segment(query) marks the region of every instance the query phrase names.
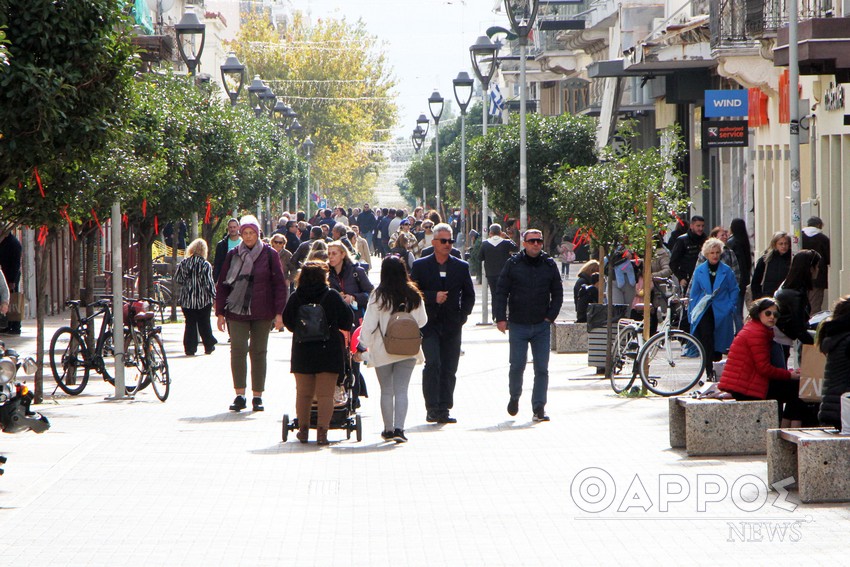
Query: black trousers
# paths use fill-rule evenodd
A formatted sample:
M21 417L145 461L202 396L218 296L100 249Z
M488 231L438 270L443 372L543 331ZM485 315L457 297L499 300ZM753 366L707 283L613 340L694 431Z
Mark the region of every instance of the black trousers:
M793 380L770 380L767 394L765 400L778 400L780 417L791 420L810 421L811 415L811 411L806 403L799 399L799 380L791 379ZM738 392L730 392L736 401L748 401L757 400L758 398L737 393ZM804 426L808 425L804 422Z
M211 322L211 305L201 309L190 309L183 307L181 308L185 318L185 324L183 341L185 354L195 354L198 346L199 338L202 340L206 351L210 351L217 343L212 331Z
M434 412L447 413L453 406L453 394L456 383L456 373L458 368L461 346L462 326L437 329L423 337L422 348L425 359L425 366L423 370L423 394L427 411Z

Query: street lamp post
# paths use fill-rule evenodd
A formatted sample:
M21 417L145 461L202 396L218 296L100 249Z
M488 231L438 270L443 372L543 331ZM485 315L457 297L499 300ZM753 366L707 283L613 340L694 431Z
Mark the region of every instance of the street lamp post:
M235 106L240 93L244 84L246 73L246 69L245 65L241 63L234 52L230 52L225 62L220 68L222 79L222 83L229 98L232 106Z
M283 129L288 138L289 134L288 127L297 116L297 113L290 107L282 101L278 100L274 105L272 115L274 119L277 123L279 128ZM297 214L298 208L298 188L297 177L296 179L294 193L294 209ZM281 208L282 210L287 209L282 200Z
M439 151L439 121L442 114L444 103L444 99L436 89L428 99L429 110L435 123L435 152L436 186L436 209L442 216L440 197Z
M423 145L428 133L430 125L430 122L424 113L420 113L420 114L416 121L417 127L420 131L421 141L420 145ZM427 204L426 191L424 177L424 168L423 171L423 209L427 209Z
M301 146L305 154L307 161L307 184L306 191L307 189L306 210L306 218L309 218L310 185L311 179L311 163L312 151L315 145L308 136Z
M412 141L414 149L417 155L421 149L424 143L426 133L417 122L417 127L413 130ZM423 172L423 187L422 202L423 212L426 208L426 186L424 176L424 170Z
M461 179L460 183L461 199L461 211L459 232L460 243L459 247L462 251L465 244L466 227L465 229L466 201L466 192L465 141L465 120L466 112L471 100L473 87L474 82L466 72L460 72L453 81L454 94L461 113Z
M482 86L482 133L486 138L488 123L488 113L487 108L489 84L496 70L496 57L499 47L486 36L480 36L470 48L470 54L474 72ZM482 280L482 319L481 324L489 324L488 284L482 260L481 268ZM481 234L482 240L488 233L488 195L486 185L482 185Z
M205 24L200 21L195 11L195 7L191 4L187 4L183 15L180 21L174 25L179 53L182 59L188 68L190 75L194 76L199 65L205 42ZM196 45L199 37L200 45Z
M259 97L260 93L264 92L267 87L266 86L261 79L259 75L255 75L251 83L247 88L249 95L249 105L253 104L252 103L251 97L256 98L256 106L251 106L253 111L258 119L262 114L262 109L261 100Z
M526 53L528 42L528 36L533 26L539 6L539 0L504 0L505 9L508 15L512 30L518 37L520 48L520 228L522 232L528 229L527 206L527 171L526 148L526 100L527 96L526 73Z

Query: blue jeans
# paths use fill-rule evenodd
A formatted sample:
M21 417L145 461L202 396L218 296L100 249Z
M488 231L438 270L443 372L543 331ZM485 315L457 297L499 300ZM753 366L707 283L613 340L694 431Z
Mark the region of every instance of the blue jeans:
M509 375L509 387L511 399L519 399L522 393L523 375L527 360L528 347L530 343L533 358L534 382L531 399L533 409L543 408L547 401L548 379L548 365L550 353L550 340L551 324L546 321L534 324L509 323L510 364Z

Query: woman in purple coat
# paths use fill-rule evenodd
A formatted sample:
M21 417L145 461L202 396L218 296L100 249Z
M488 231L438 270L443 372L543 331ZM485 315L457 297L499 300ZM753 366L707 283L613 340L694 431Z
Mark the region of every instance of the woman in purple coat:
M250 353L253 397L252 403L253 411L263 411L262 396L265 381L268 338L272 324L278 330L283 326L282 315L288 292L278 254L270 247L259 241L259 225L255 216L247 215L240 220L241 243L227 254L216 288L216 311L218 330L224 331L226 322L231 338L231 369L236 396L229 410L238 412L247 407L245 395L247 378L247 358Z

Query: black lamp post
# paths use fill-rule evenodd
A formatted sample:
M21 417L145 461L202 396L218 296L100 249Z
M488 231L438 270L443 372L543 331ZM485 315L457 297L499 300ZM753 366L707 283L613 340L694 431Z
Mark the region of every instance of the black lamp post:
M497 54L499 50L499 46L490 40L488 36L484 35L479 37L470 48L470 56L474 72L481 83L482 89L482 133L486 138L488 125L488 96L489 84L495 73L497 66ZM482 319L481 324L489 324L489 317L488 286L483 266L480 272L482 276ZM481 230L482 239L488 234L488 194L486 185L482 185Z
M297 118L294 118L291 124L286 130L287 135L293 139L296 143L300 141L303 133L303 127L300 123Z
M422 138L423 142L427 135L430 125L430 121L424 113L421 113L416 122L418 127L422 130Z
M306 218L309 218L310 200L310 185L311 163L312 151L315 145L308 136L301 146L302 149L307 160L307 190L305 212ZM294 122L298 122L296 118Z
M461 113L461 211L459 233L461 248L462 250L465 243L465 236L466 232L465 225L466 199L465 146L465 117L467 109L471 101L474 81L466 72L460 72L453 81L454 94Z
M520 228L522 232L528 229L527 206L527 170L526 147L526 100L527 96L526 77L526 50L528 42L528 36L534 24L539 5L539 0L504 0L504 4L512 30L518 37L520 48Z
M220 67L222 79L222 83L232 105L235 106L244 84L246 75L246 67L239 60L234 52L230 52L224 64Z
M262 109L261 101L259 97L260 93L264 92L267 87L266 86L261 79L259 75L255 75L251 83L247 88L249 95L249 105L253 104L252 97L256 98L256 106L252 106L253 109L257 118L261 117Z
M176 35L178 48L181 58L186 65L191 75L194 76L199 65L205 42L205 24L200 21L194 10L194 5L188 4L180 21L174 26ZM198 40L200 44L198 47Z
M444 106L444 99L436 89L428 99L429 110L435 123L435 145L436 191L436 209L441 215L440 188L439 159L439 122Z
M277 98L274 92L270 87L266 87L266 89L258 94L258 97L263 111L268 112L270 117L271 117Z
M417 125L412 134L411 138L414 149L417 156L424 143L426 132L422 129L417 120ZM424 177L424 170L423 172L423 197L422 204L423 210L426 209L426 189Z

